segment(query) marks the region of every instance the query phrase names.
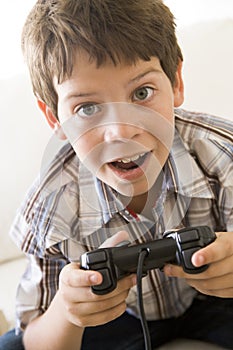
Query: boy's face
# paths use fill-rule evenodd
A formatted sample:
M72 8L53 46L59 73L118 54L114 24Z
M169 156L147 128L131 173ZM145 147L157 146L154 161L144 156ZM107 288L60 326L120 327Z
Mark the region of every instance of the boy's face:
M145 193L151 188L158 176L168 156L172 144L174 123L173 116L173 108L180 105L183 101L182 81L180 72L177 73L177 81L176 86L172 87L170 81L161 68L159 60L155 57L148 61L138 60L135 65L119 64L115 67L111 61L97 68L96 62L90 61L88 56L84 53L78 53L72 76L60 84L55 82L55 86L58 96L58 117L67 137L72 144L80 160L99 178L123 195L131 197Z

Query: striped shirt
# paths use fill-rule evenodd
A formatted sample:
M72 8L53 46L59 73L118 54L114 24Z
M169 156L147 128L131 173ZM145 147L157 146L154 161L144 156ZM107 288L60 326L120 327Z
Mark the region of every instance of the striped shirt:
M118 231L124 229L129 232L130 241L138 243L157 239L162 237L164 231L174 228L201 225L208 225L215 231L233 231L233 123L223 119L204 114L189 112L178 108L175 112L175 132L173 145L163 170L163 180L160 193L155 195L150 218L132 213L127 210L114 190L93 176L79 161L72 147L68 143L61 148L49 166L32 186L17 214L10 233L16 243L28 257L28 264L17 291L17 328L24 329L28 322L46 311L58 289L60 270L71 261L78 261L82 253L96 248L108 238ZM145 312L148 320L161 319L180 316L189 307L197 293L182 279L166 277L160 269L153 269L143 280L143 292ZM138 317L137 295L136 286L130 290L127 300L128 312Z

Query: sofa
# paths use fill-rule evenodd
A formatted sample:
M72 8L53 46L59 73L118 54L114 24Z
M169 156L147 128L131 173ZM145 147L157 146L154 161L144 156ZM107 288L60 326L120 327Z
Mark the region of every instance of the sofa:
M0 143L1 161L0 204L0 279L1 283L0 292L0 335L15 325L15 318L14 310L15 306L14 298L18 282L24 270L26 263L26 259L10 239L8 233L17 208L20 204L25 192L39 171L44 160L45 149L53 135L38 109L32 92L27 71L23 74L0 81ZM233 64L232 66L233 48L232 40L233 34L233 18L219 21L200 23L181 28L177 33L184 55L185 102L183 108L199 111L204 111L225 117L233 120L232 97ZM198 346L202 349L220 349L216 346L181 339L161 347L161 350L184 349L191 350Z

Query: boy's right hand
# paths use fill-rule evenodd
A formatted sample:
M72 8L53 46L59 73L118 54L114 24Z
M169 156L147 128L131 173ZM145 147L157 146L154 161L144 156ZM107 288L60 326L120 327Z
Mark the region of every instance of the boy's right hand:
M70 263L63 268L60 275L59 292L64 309L65 316L69 322L80 327L95 326L110 322L111 320L115 319L125 312L126 308L126 301L130 288L136 284L136 276L134 275L127 276L119 281L116 289L111 293L103 295L97 295L93 293L90 287L102 283L102 275L96 271L89 271L81 270L78 263ZM124 231L117 232L117 234L105 241L101 247L110 247L114 246L128 238L128 234Z

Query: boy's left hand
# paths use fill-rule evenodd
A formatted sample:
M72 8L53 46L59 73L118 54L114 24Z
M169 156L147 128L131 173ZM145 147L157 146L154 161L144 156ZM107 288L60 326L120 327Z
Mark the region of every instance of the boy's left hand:
M198 267L206 264L210 264L207 270L198 274L186 274L181 267L169 264L164 267L165 274L170 277L177 277L186 279L187 283L202 293L205 294L218 297L229 298L233 297L233 232L216 232L217 238L213 243L193 254L192 259L193 264Z

